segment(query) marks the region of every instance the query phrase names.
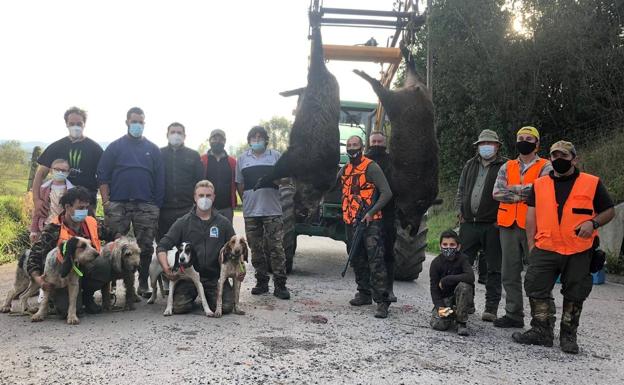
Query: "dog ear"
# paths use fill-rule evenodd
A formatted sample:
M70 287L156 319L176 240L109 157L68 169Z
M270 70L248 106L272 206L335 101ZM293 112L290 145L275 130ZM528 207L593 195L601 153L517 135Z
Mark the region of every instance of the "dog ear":
M73 261L75 260L75 255L77 247L80 241L78 237L73 237L65 242L61 247L62 254L63 258L63 262L61 268L61 277L64 278L69 274L72 268Z
M122 272L122 260L124 259L127 248L125 244L121 249L113 249L113 251L110 256L112 265L114 271L118 273Z
M219 258L218 258L220 267L222 264L223 266L224 256L224 251L226 250L227 244L227 242L221 249L219 253Z

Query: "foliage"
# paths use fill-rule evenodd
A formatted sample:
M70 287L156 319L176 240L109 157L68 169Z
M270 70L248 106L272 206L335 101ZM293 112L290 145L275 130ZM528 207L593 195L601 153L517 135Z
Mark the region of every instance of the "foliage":
M264 127L268 132L270 137L269 142L270 147L275 149L282 153L287 149L289 142L290 131L292 126L292 122L288 119L284 117L274 116L268 121L262 121L258 124Z
M29 243L27 230L29 222L28 208L25 203L30 200L27 194L22 196L0 196L0 264L14 260L20 253L28 247Z
M598 139L587 145L587 147L579 150L579 159L581 163L581 168L585 171L599 176L607 188L613 200L619 202L624 201L624 174L621 172L624 167L624 157L622 156L624 145L624 124L621 130L612 135Z
M14 195L15 194L23 194L26 190L27 182L29 173L27 153L21 147L19 141L7 141L0 144L0 194Z

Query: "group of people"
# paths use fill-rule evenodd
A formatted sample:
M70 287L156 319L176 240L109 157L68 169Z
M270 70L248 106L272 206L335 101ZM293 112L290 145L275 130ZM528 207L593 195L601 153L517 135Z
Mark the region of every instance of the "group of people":
M111 240L132 230L141 251L137 296L149 297L148 276L155 240L159 256L182 242L191 242L197 255L196 265L209 305L214 311L219 273L218 252L234 233L232 218L239 196L242 200L245 229L252 256L256 282L250 293L257 295L269 292L270 271L273 275L274 296L289 300L283 245L282 213L278 185L254 189L259 179L269 173L281 154L268 146L270 137L264 127L254 126L247 135L248 149L236 159L225 152L226 133L218 128L209 134L210 149L203 155L185 146L185 127L176 121L167 128L168 145L161 149L144 137L145 113L138 107L131 108L126 115L127 132L104 150L84 134L87 112L73 106L63 115L69 135L51 144L41 155L33 184L34 215L31 230L32 249L28 272L42 287L51 289L45 280L43 263L48 252L74 235ZM613 203L599 178L579 171L576 149L570 142L560 141L551 146L549 159L539 158L540 134L535 127L522 127L517 133L518 158L509 160L500 155L501 143L495 131L483 130L475 144L477 154L463 166L456 197L460 234L448 229L440 235L440 253L430 265L431 296L434 305L430 325L437 330L447 330L455 325L459 335L468 335L468 314L475 312L473 263L478 262L478 281L486 286L485 306L481 319L502 328L524 328L522 273L526 268L524 286L531 308L531 329L513 334L515 342L552 346L555 312L552 290L560 274L564 299L560 335L562 351L577 353L576 333L583 304L593 287L590 269L598 228L614 218ZM393 290L394 272L393 245L396 237L390 160L383 133L371 133L367 153L361 136L351 136L345 145L350 161L338 171L337 186L342 192L342 209L358 292L349 302L353 307L376 303L375 318L387 318L390 304L397 300ZM87 312L97 313L102 310L93 300L94 289L110 275L103 262L84 274L82 302ZM191 311L198 294L193 284L175 286L173 312L180 313ZM98 232L93 217L99 188L106 219ZM233 288L227 283L223 292L224 314L233 310ZM160 258L165 276L172 281L179 277L166 264L166 258ZM506 293L505 315L497 317L503 287ZM363 234L361 243L352 242L357 229Z
M552 346L554 337L555 307L552 291L559 276L563 301L560 329L560 347L564 352L578 354L577 333L582 307L592 288L590 268L597 244L597 229L610 221L614 216L614 205L605 187L598 177L579 171L577 153L573 143L559 140L550 147L549 159L540 158L537 153L540 148L540 134L536 128L528 126L520 129L516 136L516 147L519 154L516 159L506 159L500 155L501 143L495 131L483 130L475 143L476 155L465 163L459 182L455 201L459 224L459 235L452 231L443 232L440 239L441 254L430 264L431 293L434 304L431 325L434 329L447 330L456 322L458 334L469 334L466 325L467 315L475 311L473 301L475 279L472 266L478 260L478 282L486 284L485 307L481 319L500 328L524 328L522 273L525 268L524 287L531 309L531 327L528 331L512 333L513 340L522 344ZM503 287L506 293L505 314L499 318L497 313Z

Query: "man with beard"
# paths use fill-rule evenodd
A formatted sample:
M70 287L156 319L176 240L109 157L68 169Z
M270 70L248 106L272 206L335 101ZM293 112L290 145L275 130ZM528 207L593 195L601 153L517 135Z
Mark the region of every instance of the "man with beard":
M215 186L216 198L214 204L214 208L216 209L232 223L233 217L233 211L237 204L235 176L236 168L236 159L228 155L225 150L226 136L225 131L216 129L211 132L209 139L210 148L207 153L202 155L201 160L204 166L205 174L205 179L210 181Z

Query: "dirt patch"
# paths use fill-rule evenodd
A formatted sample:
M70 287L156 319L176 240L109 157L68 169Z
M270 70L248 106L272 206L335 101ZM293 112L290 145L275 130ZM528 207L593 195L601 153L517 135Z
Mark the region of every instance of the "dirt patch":
M273 353L279 355L283 355L292 353L292 351L297 349L307 351L324 348L326 344L322 343L317 343L310 340L301 340L285 336L283 337L258 337L254 339L258 341L265 347L269 349Z
M298 317L301 321L317 324L326 324L328 321L327 317L320 315L302 315Z

